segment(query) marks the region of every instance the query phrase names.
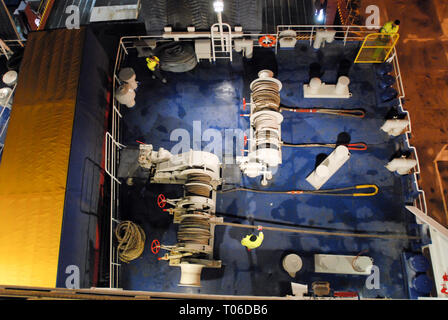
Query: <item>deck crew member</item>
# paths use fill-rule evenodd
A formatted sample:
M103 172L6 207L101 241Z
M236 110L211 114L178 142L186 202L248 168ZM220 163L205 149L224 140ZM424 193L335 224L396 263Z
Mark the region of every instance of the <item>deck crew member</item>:
M262 243L264 239L264 235L262 231L262 226L258 226L257 230L260 231L258 236L254 235L255 234L250 234L246 236L241 240L241 244L246 247L247 247L248 251L252 250L259 247Z
M398 33L399 30L400 20L396 20L394 21L390 21L385 24L384 25L380 30L381 33L386 33L393 34Z
M378 37L377 45L381 47L392 45L394 42L394 37L389 35L392 34L397 34L399 30L400 20L396 20L394 21L390 21L384 24L380 31L382 35ZM379 59L380 56L386 52L386 48L376 48L372 56L373 59L375 60Z
M147 64L148 69L153 72L152 78L154 79L158 78L160 80L164 83L167 83L167 81L163 76L160 70L160 61L158 57L153 55L153 56L146 58Z

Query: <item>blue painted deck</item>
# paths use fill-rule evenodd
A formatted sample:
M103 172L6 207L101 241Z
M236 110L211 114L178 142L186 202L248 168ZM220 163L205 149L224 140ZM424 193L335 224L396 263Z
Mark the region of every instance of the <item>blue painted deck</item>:
M343 58L353 62L359 43L348 43L346 47L339 43L328 44L323 50L315 51L305 42L292 50L280 50L277 56L278 71L277 78L284 84L281 92L282 104L287 106L341 108L364 108L367 116L363 119L317 114L282 113L285 117L282 127L283 141L291 143L335 143L341 133L349 134L350 142L366 142L368 151L352 151L351 159L324 185L323 189L339 188L361 184L377 184L381 190L375 197L329 197L313 195L298 195L258 194L245 192L217 194L217 213L228 214L223 220L230 222L249 223L248 217L255 218L254 225L275 226L281 223L317 230L383 233L416 234L415 220L403 207L416 196L410 176L401 177L390 172L384 167L394 154L403 147L403 137L391 138L380 129L386 114L396 101L381 104L374 65L352 65L350 69L350 90L354 95L349 99L303 99L302 85L309 82L309 71L311 63L320 63L324 72L322 82L336 83L339 65ZM176 226L171 223L172 218L157 207L155 198L162 191L168 198L182 196L182 187L173 185L151 185L142 191L142 186L127 187L123 185L121 201L121 219L130 219L142 225L147 235L146 250L140 258L121 268L120 284L124 289L194 293L245 295L284 296L291 293L290 282L309 284L318 280L330 282L332 289L339 291L358 291L362 297L408 298L400 258L402 253L419 245L406 240L392 240L314 236L265 231L265 239L261 247L249 253L239 242L246 233L246 229L217 226L215 238L215 258L223 261L222 269L203 269L201 289L179 287L180 268L170 267L166 261L158 261L149 248L151 241L156 238L164 245L176 244ZM203 133L207 128L219 129L224 136L225 129L248 129L248 118L240 117L242 97L249 98L248 85L256 73L237 55L232 64L222 61L212 64L203 61L194 71L182 74L167 73L168 85L152 80L143 59L137 59L131 54L125 64L134 68L139 82L136 107L124 111L123 144L134 145L139 140L170 150L177 141L170 141L170 133L177 128L187 129L192 136L193 121L200 120ZM320 274L314 272L313 253L355 255L366 249L380 270L381 289L365 289L366 276ZM328 155L333 149L321 148L284 148L282 164L268 187L273 190L312 189L305 179L315 167L317 157L323 153ZM281 267L282 258L291 251L303 257L304 266L293 280ZM260 189L259 179L242 178L241 186ZM243 144L240 140L233 153L238 155ZM256 52L259 57L266 53Z

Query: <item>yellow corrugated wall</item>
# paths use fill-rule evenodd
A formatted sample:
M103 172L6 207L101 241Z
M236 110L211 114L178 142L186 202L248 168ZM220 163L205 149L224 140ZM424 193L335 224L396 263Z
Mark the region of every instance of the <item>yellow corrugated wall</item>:
M57 272L68 166L74 116L81 61L84 34L83 30L58 30L32 33L28 39L21 67L2 159L0 166L0 285L14 285L55 287Z

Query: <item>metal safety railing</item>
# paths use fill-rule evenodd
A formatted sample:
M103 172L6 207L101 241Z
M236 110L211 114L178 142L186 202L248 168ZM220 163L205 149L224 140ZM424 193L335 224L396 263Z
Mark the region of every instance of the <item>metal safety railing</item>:
M26 41L18 40L4 40L0 39L0 56L1 56L5 55L8 60L10 59L14 52L16 48L23 48L24 46L24 42Z
M426 198L424 190L420 188L418 182L421 172L420 168L420 164L418 154L416 148L411 145L410 142L412 131L412 127L410 115L408 111L404 109L403 104L403 100L405 97L403 82L397 52L394 46L392 53L393 76L396 78L395 87L398 93L398 107L400 112L405 115L409 123L408 127L404 133L405 137L405 145L413 154L413 156L417 162L417 165L412 172L414 185L415 188L418 193L418 197L414 202L414 206L415 206L426 214L428 214L427 207Z
M311 45L315 37L317 30L321 29L332 30L336 31L335 38L333 39L343 41L344 45L349 41L363 41L369 35L377 32L380 28L380 26L374 26L366 27L368 26L348 25L278 25L276 29L276 35L277 39L280 37L282 32L288 30L292 30L296 32L297 36L297 40L309 40ZM278 41L277 44L278 47Z
M114 239L113 239L115 227L119 222L118 218L119 212L119 196L121 183L117 178L117 167L120 157L120 150L125 146L120 143L120 124L122 116L120 110L120 105L115 98L115 91L119 81L116 75L123 59L123 55L122 46L120 45L118 49L114 70L114 76L112 82L112 99L111 122L110 131L106 132L105 139L105 171L110 178L110 221L109 256L109 288L117 288L119 285L119 269L121 265L119 262L117 249L114 244Z
M399 33L374 33L366 36L356 57L354 63L382 63L388 59L390 54L393 50L399 38Z

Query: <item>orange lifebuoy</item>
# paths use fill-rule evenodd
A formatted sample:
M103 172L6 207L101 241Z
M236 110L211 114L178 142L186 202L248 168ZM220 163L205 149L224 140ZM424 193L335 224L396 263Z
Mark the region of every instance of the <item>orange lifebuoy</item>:
M276 41L276 37L271 35L266 35L261 37L260 36L258 43L263 47L271 47L275 45Z

